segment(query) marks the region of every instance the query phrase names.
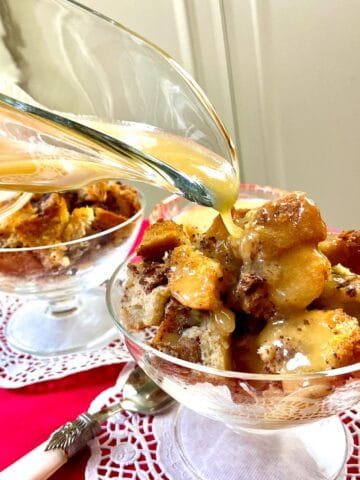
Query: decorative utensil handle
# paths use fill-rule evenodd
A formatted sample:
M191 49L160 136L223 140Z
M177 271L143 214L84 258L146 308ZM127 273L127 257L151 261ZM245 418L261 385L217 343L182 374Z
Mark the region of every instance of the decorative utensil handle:
M97 419L97 415L92 415L88 413L83 413L72 422L68 422L61 427L51 435L50 439L43 443L11 465L0 474L0 480L46 480L54 473L74 455L85 447L90 439L94 438L100 432L100 425Z
M17 479L26 480L44 480L49 478L54 473L64 464L68 461L68 457L65 451L61 449L46 450L48 440L31 451L0 473L0 480L13 480Z

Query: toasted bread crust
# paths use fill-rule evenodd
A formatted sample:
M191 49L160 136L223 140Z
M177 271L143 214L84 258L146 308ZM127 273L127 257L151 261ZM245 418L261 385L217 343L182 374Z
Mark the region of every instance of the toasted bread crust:
M135 269L141 269L147 280L138 283L140 300L150 305L149 288L154 295L160 277L168 296L152 318L147 314L146 324L160 326L151 344L162 351L179 358L223 369L234 367L252 372L271 373L307 372L337 368L360 360L360 276L352 272L339 279L325 254L326 246L319 251L319 242L325 245L326 229L318 208L303 193L293 192L256 208L231 212L242 232L236 237L230 235L220 217L216 217L206 233L187 228L192 234L186 234L182 227L170 221L159 222L150 227L138 251L144 260ZM336 237L336 242L341 244L339 252L356 252L358 237L353 233ZM226 320L229 310L235 321L235 332L230 328L231 320ZM139 322L135 319L127 324L129 328L138 328ZM156 268L145 267L155 261ZM129 279L133 274L133 267L129 267ZM128 303L129 297L123 299L123 303Z
M158 260L162 258L166 252L168 252L181 245L188 243L188 238L183 229L183 227L170 220L168 221L160 221L150 226L145 232L141 243L137 249L138 254L148 260Z
M23 208L0 222L0 248L11 248L48 246L80 239L123 223L128 217L123 215L124 210L132 214L140 208L137 192L132 188L113 182L99 182L101 183L72 192L44 194L34 194L30 200ZM70 261L65 248L56 247L47 249L30 252L10 252L0 253L0 269L4 274L21 275L26 271L27 275L44 273L48 271L70 267ZM134 227L130 225L117 235L118 244L120 239L128 237ZM85 254L86 245L79 246L78 252L72 249L72 258L76 259ZM106 240L110 243L113 239L107 236Z
M333 233L329 233L326 239L319 244L319 248L328 258L332 265L340 264L348 268L353 272L360 275L360 230L352 230L350 231L344 231L338 234Z

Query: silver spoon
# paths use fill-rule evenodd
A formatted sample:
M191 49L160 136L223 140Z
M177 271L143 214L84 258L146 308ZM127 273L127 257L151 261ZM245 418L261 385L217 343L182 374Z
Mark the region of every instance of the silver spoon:
M100 432L102 423L111 416L123 410L140 413L154 415L167 408L176 401L157 386L138 366L130 374L122 390L123 397L121 401L95 413L84 412L71 422L67 422L52 434L48 440L11 465L0 474L0 480L12 480L16 479L29 480L44 480L48 478L72 457L86 446L88 442Z

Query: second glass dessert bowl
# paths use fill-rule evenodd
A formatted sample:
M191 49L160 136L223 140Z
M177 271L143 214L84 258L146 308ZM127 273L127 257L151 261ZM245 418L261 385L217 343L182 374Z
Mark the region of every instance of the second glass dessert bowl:
M198 451L198 444L205 451L214 453L214 473L220 464L226 466L226 471L232 473L231 461L234 465L234 476L239 465L233 458L241 458L244 470L262 469L265 478L284 479L339 479L349 453L348 439L337 413L356 407L360 400L360 365L356 364L341 368L317 373L297 374L258 374L234 371L223 371L179 359L152 348L147 341L154 333L154 326L142 332L131 332L126 329L120 314L120 301L128 263L131 259L118 267L108 285L107 296L108 305L116 325L123 334L129 351L146 373L185 408L180 408L174 427L173 435L184 464L194 478L217 478L202 467L194 452ZM194 207L182 198L172 196L155 207L150 220L169 219L179 216L186 221L186 211ZM281 192L270 188L247 185L241 188L241 198L247 202L276 199ZM189 425L193 425L190 436L184 433L189 429ZM263 462L264 454L268 460Z
M67 242L49 245L17 248L0 248L0 290L5 293L20 295L27 301L14 312L6 326L5 335L8 343L17 350L38 355L51 356L82 351L103 346L114 338L114 329L106 308L104 287L100 287L110 276L114 268L114 263L126 258L135 242L143 219L145 205L143 197L139 193L140 209L124 222L95 234Z

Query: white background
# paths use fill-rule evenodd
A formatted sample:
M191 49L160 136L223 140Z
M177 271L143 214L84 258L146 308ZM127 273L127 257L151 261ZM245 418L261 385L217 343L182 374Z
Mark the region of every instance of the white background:
M236 143L240 160L243 181L305 191L318 203L328 224L344 228L359 227L358 206L360 198L360 27L360 0L96 0L82 0L85 4L117 20L165 49L196 78L214 104Z

